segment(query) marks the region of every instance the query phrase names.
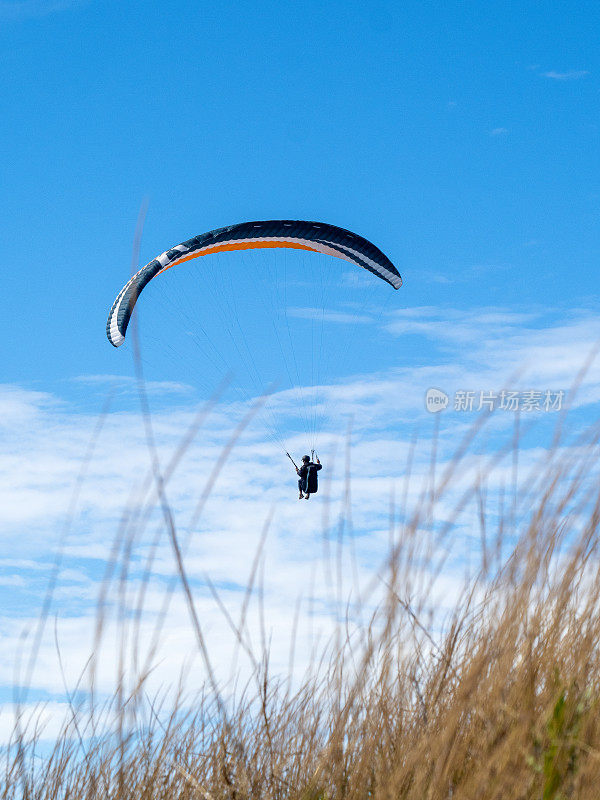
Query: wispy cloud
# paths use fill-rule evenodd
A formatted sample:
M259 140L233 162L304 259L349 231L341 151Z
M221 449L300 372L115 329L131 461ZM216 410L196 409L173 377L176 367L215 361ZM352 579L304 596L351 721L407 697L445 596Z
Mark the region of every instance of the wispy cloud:
M71 379L72 382L90 386L96 386L104 390L120 392L137 392L137 382L135 378L131 376L125 376L106 374L97 374L95 375L87 375L77 376ZM148 381L145 385L146 391L155 394L188 394L194 390L190 385L182 383L169 381Z
M449 276L441 273L429 273L429 278L432 282L444 285L448 285L454 282Z
M350 312L341 312L322 309L305 307L307 308L290 308L287 312L287 316L303 319L310 319L319 322L345 324L370 323L374 321L373 318L365 314L358 314Z
M422 335L446 349L467 344L476 345L486 337L493 337L497 342L497 334L501 331L503 336L519 330L528 322L534 319L534 315L527 313L520 313L504 309L492 308L488 309L484 308L467 311L455 309L442 309L426 306L399 310L392 313L387 327L390 332L401 335L408 334Z
M567 81L580 79L590 74L588 70L570 70L565 72L549 71L541 73L543 77L559 81Z
M387 328L394 334L424 336L439 347L451 363L460 364L463 377L473 370L477 385L487 382L496 383L519 371L525 380L543 382L549 388L558 386L568 389L588 357L600 340L600 316L591 312L580 312L562 316L559 311L518 312L507 309L494 308L465 311L424 307L395 312ZM600 395L600 369L596 365L586 377L587 394L582 393L581 402L596 403Z
M25 587L26 583L24 577L20 575L12 575L4 576L0 575L0 587L18 587L20 588Z
M506 135L510 132L507 128L503 127L499 127L492 129L490 132L490 136L502 136Z

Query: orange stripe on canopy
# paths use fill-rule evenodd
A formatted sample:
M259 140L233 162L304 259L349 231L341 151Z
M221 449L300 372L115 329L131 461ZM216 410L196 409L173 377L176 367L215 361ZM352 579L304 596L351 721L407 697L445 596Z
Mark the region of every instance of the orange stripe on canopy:
M216 245L195 253L181 257L161 270L163 272L177 265L198 257L226 251L233 251L251 249L278 248L300 249L318 253L321 251L307 245L274 239L270 240L243 242L227 242Z

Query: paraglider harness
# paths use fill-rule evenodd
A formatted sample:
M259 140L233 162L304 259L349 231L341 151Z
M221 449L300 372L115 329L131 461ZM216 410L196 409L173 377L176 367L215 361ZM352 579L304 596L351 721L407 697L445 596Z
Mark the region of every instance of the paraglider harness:
M296 464L287 450L286 453L287 456L295 467L296 471L299 476L298 487L301 493L312 494L316 493L318 489L318 483L316 474L321 468L320 462L318 465L313 463L315 453L314 448L311 452L311 461L308 463L304 463L303 467L307 467L305 476L302 474L301 469Z

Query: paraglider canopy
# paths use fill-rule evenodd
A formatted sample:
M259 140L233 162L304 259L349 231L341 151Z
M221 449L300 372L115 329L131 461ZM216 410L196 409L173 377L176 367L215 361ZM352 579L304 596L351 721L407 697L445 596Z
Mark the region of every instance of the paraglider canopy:
M149 324L142 324L145 363L151 365L154 359L162 365L158 380L164 380L167 359L176 365L174 385L184 376L208 392L226 372L234 377L229 392L245 403L261 395L267 386L277 386L278 394L265 402L261 415L266 431L286 453L291 420L300 422L311 449L336 403L334 384L359 368L359 353L373 365L372 353L364 343L383 333L381 298L371 305L371 297L387 293L387 284L397 290L403 283L397 268L378 247L360 235L328 223L293 220L268 220L240 223L203 233L168 249L136 272L119 292L109 312L105 331L112 346L119 347L124 343L132 314L142 292L149 287L143 305ZM373 321L369 337L356 335L356 323ZM342 323L344 334L333 336L330 325ZM153 281L156 276L175 267L168 279ZM353 267L343 271L338 258ZM334 256L333 260L312 254ZM370 314L360 317L365 307Z
M397 289L403 284L400 275L389 259L371 242L347 230L326 223L292 220L270 220L240 223L201 234L164 252L137 272L120 291L111 308L106 325L107 337L113 346L118 347L123 344L130 318L138 298L146 285L155 277L166 270L195 258L226 251L272 248L277 247L305 250L321 253L343 259L371 272Z

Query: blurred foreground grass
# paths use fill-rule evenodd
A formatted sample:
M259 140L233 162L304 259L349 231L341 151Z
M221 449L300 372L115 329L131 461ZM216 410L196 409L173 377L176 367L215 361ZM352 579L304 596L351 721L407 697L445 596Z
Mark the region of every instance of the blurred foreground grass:
M438 552L452 545L453 528L442 505L452 479L441 477L433 492L424 494L417 513L398 527L384 571L385 596L358 640L344 634L343 623L335 645L324 646L319 667L296 684L269 672L268 652L250 653L255 678L238 698L223 697L214 677L192 703L182 690L176 702L148 701L144 691L147 674L141 672L133 693L120 686L96 722L93 709L74 706L51 752L38 756L40 735L33 719L17 726L11 745L3 750L2 798L95 798L240 800L259 798L283 800L456 799L598 800L600 796L600 591L598 552L600 489L586 481L598 456L596 440L571 451L568 462L549 453L546 468L535 473L520 501L527 513L516 514L513 508L488 517L484 478L477 482L471 493L479 510L477 559L458 601L442 626L434 625L424 612L434 576L444 568ZM178 575L192 601L182 557ZM236 632L242 646L249 649L242 626ZM197 629L199 647L211 650Z

